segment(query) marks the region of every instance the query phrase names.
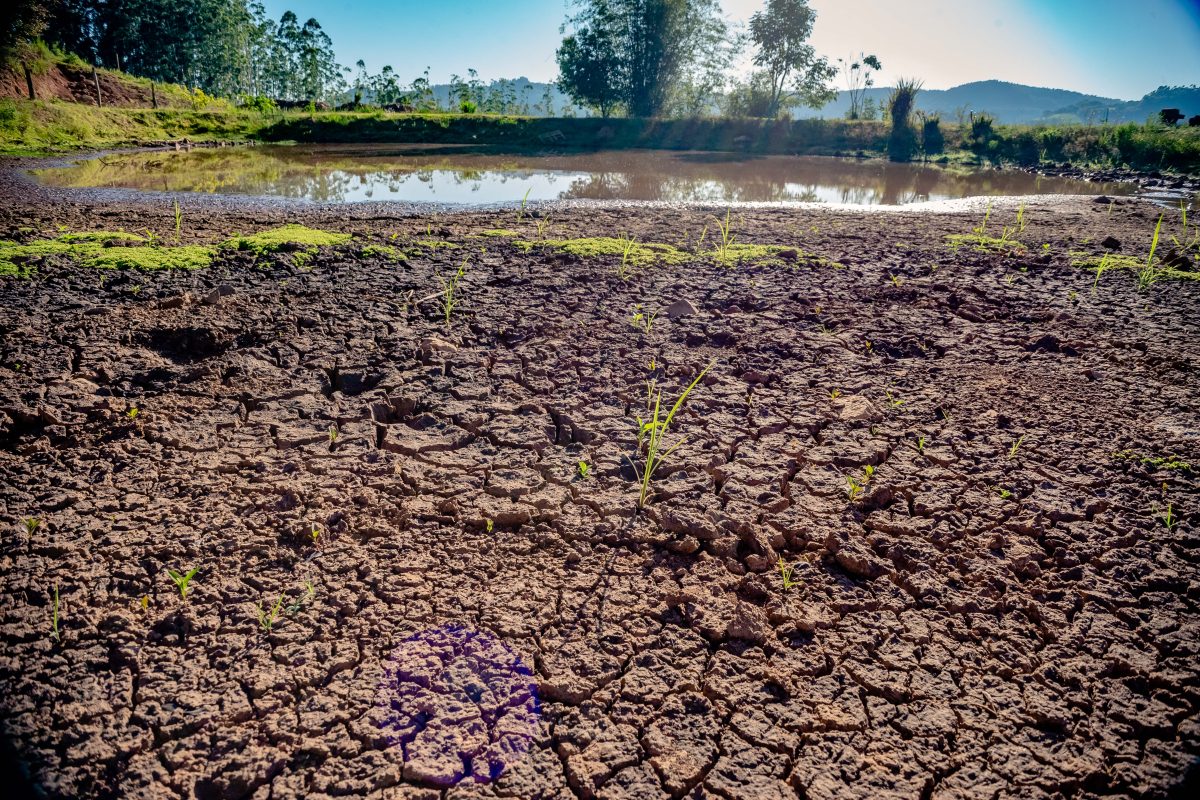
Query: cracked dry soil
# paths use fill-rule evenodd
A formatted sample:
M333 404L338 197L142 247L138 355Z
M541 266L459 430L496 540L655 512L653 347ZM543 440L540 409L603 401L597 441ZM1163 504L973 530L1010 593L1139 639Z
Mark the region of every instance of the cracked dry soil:
M616 257L579 258L480 235L503 226L532 239L538 220L509 212L413 217L273 209L188 213L184 236L201 242L294 220L357 234L349 245L322 248L310 263L226 252L204 271L108 275L48 260L31 279L0 279L0 691L0 716L15 781L46 797L215 798L1093 798L1194 796L1200 745L1199 490L1190 464L1200 463L1200 282L1164 281L1139 294L1132 275L1072 268L1069 250L1095 252L1110 234L1131 254L1144 253L1159 210L1131 199L1113 207L1077 200L1029 206L1024 255L949 250L942 236L970 231L980 214L749 210L733 217L740 242L790 245L837 262L652 266L619 280ZM714 359L674 425L686 440L657 475L646 513L635 515L636 485L626 464L650 377L670 400ZM703 211L609 208L553 212L553 236L620 235L670 244L716 226ZM116 204L24 207L10 198L0 220L11 237L19 226L172 230L170 209ZM465 258L460 305L447 328L431 296ZM656 318L648 335L629 324L637 304L652 314L686 298L696 314ZM165 571L198 568L185 603ZM406 262L362 250L370 243L404 247ZM51 638L55 586L60 594L60 640ZM793 588L783 590L778 560L795 566Z

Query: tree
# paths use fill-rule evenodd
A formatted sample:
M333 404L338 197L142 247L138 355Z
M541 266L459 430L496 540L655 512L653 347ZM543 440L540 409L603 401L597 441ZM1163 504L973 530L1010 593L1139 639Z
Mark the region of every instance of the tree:
M620 105L632 116L647 117L658 116L670 110L673 99L684 98L684 105L695 105L696 85L704 89L715 84L709 79L720 72L727 54L721 44L729 39L717 0L577 0L583 9L568 21L575 31L565 38L558 54L561 76L558 83L575 101L598 109L605 117Z
M825 58L817 57L813 48L808 42L817 15L808 7L807 0L768 0L765 10L757 12L750 19L750 36L756 47L754 62L765 73L769 88L769 101L766 116L775 116L782 109L795 104L802 104L818 109L837 97L829 83L837 73Z
M875 55L865 55L861 53L857 59L838 59L845 80L851 105L846 115L846 119L874 119L874 103L868 106L864 99L865 92L874 85L874 73L880 71L883 66Z
M557 82L561 89L577 103L597 109L603 117L608 118L627 92L627 67L619 51L617 37L609 24L593 24L564 39L557 53L560 75Z
M34 0L7 0L0 10L0 62L9 58L20 44L37 38L45 28L49 17L48 10L45 3Z

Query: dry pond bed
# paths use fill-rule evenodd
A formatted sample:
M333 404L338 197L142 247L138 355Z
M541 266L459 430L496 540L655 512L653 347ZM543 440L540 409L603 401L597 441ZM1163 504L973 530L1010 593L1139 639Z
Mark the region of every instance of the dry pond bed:
M1016 798L1183 797L1196 789L1200 733L1200 490L1200 284L1179 211L1165 214L1155 270L1138 281L1160 210L1138 200L1064 202L996 205L981 232L984 210L865 213L812 209L753 209L718 211L607 208L412 216L287 208L194 210L124 203L32 205L8 198L0 215L0 457L0 714L13 786L51 797L193 798ZM710 363L662 437L669 454L637 509L648 394L663 393L662 413Z

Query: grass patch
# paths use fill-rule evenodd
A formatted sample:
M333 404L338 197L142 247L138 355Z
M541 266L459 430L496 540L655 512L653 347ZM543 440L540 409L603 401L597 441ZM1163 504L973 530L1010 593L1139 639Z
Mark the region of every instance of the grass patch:
M362 248L361 255L365 257L380 257L393 262L407 261L408 256L404 251L396 247L389 245L367 245Z
M243 251L249 251L259 256L283 251L304 253L308 255L315 255L319 247L344 244L352 238L350 234L342 234L325 231L295 224L290 224L281 227L246 236L235 236L225 242L224 246Z
M170 247L105 247L98 253L83 258L82 263L86 266L99 269L174 270L178 269L187 270L201 269L210 266L216 249L206 246L191 245Z
M482 232L482 236L507 238L518 237L521 235L516 231L505 229L490 229Z
M1192 465L1176 456L1161 457L1145 456L1129 449L1115 452L1112 455L1113 459L1120 461L1131 461L1157 469L1164 469L1178 471L1193 471Z
M565 253L582 258L596 258L606 256L615 256L623 259L629 264L635 266L648 266L654 264L682 264L691 261L695 256L671 245L652 243L630 242L632 240L608 237L586 237L584 238L536 241L514 240L514 244L523 251L529 252L536 247L542 247L555 252Z
M119 231L88 231L69 233L57 237L56 241L71 244L93 243L104 244L119 242L129 242L144 243L148 240L140 235Z

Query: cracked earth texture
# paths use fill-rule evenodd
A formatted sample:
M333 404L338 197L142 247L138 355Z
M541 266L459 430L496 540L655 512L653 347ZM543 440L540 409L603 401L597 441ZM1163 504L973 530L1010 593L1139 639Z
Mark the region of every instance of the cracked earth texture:
M515 212L410 217L312 211L187 211L182 238L196 244L295 221L355 235L309 259L223 251L206 270L102 273L48 257L31 279L0 278L0 719L13 776L43 797L206 798L1097 798L1190 796L1200 751L1200 545L1195 464L1200 463L1200 282L1165 280L1139 294L1132 273L1072 268L1070 250L1099 254L1111 234L1128 255L1145 254L1158 211L1142 201L1031 203L1023 253L949 249L943 236L970 232L982 213L746 209L732 216L738 242L800 248L779 258L725 267L706 257L616 274L620 256L578 257L483 233L508 228L525 238L632 235L692 249L716 213L663 209L574 209L516 219ZM10 198L0 217L8 238L117 226L173 238L171 208L78 203L24 208ZM712 360L666 438L687 437L656 475L644 514L628 463L650 378L670 401ZM380 702L397 655L424 641L396 696L422 705ZM446 326L435 295L465 258L459 305ZM426 631L477 631L498 649L471 656L461 639L421 640ZM185 602L165 572L198 568ZM637 305L656 316L648 334L630 324ZM792 589L783 589L779 560L794 568ZM1011 223L1016 208L999 206L991 218ZM57 586L60 637L51 638ZM403 249L400 261L369 245Z

